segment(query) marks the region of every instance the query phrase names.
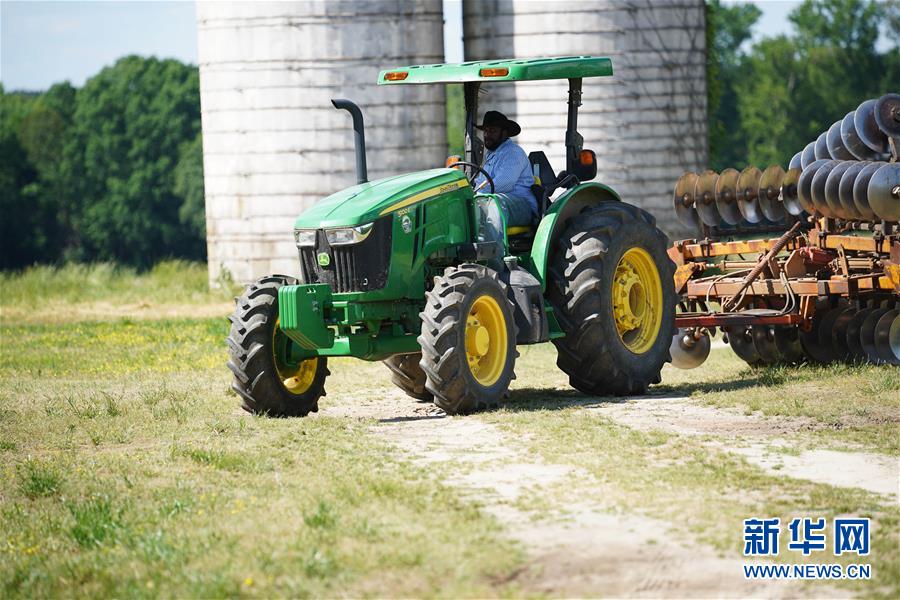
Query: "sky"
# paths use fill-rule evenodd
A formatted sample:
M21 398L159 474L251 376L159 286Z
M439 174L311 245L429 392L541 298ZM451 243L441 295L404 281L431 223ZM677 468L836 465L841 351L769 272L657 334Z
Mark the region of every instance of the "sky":
M176 58L184 62L197 64L197 39L194 1L86 1L0 0L0 79L6 90L44 90L54 83L66 80L79 87L87 78L126 54L154 55L160 58ZM770 36L788 32L791 26L786 15L800 2L784 0L759 0L755 2L764 13L757 25L756 37ZM443 0L445 17L445 50L447 62L458 62L462 59L461 22L461 0Z

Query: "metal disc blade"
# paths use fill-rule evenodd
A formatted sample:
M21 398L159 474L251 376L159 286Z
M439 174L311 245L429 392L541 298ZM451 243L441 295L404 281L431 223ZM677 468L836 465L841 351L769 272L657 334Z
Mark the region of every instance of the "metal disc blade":
M828 301L818 301L809 331L800 330L800 340L805 353L808 357L819 363L828 363L833 362L834 356L831 350L830 333L833 322L841 311L846 308L846 304L842 304L836 307L830 307ZM822 334L827 331L827 335Z
M723 171L719 176L716 183L715 193L716 197L716 206L720 216L727 223L731 225L736 225L741 222L742 216L737 205L736 192L736 186L740 174L736 169L728 168Z
M764 216L771 222L777 222L781 220L785 217L785 211L780 197L782 184L784 177L784 171L782 167L778 165L771 165L764 170L759 182L758 196L760 208Z
M827 176L824 188L824 198L831 212L838 217L844 219L851 219L853 213L849 213L845 210L839 199L839 187L843 174L853 165L858 164L857 161L839 161Z
M827 160L815 160L802 170L798 183L798 199L805 212L811 215L818 214L816 209L812 201L811 190L812 181L818 170L829 161Z
M853 200L858 212L867 220L873 221L878 218L869 203L868 194L868 185L873 175L884 164L879 162L871 162L866 164L856 177L853 186Z
M822 132L816 140L814 148L815 156L816 160L823 159L833 159L828 151L827 142L827 132Z
M840 313L834 322L831 337L832 350L839 361L849 361L852 356L846 340L847 331L849 324L858 311L856 307L849 307Z
M900 221L900 163L888 163L882 165L874 173L868 183L867 192L869 206L878 218L888 221Z
M675 367L681 369L693 369L703 364L709 355L711 347L711 342L708 334L704 329L699 338L695 337L692 332L684 328L680 328L673 337L670 347L670 352L672 359L671 364Z
M813 318L812 328L808 331L800 330L800 339L805 355L813 361L821 363L827 363L832 361L830 347L822 347L818 339L818 335L821 324L821 318Z
M802 172L800 168L791 168L786 172L782 181L781 195L783 204L786 211L791 215L798 216L804 213L804 209L799 200L798 193L798 189L799 179Z
M866 219L857 208L853 198L853 185L859 173L865 168L868 163L863 162L853 161L840 178L837 193L838 198L843 211L853 219ZM827 190L828 182L826 182L826 199L827 197Z
M889 346L895 358L896 359L900 359L900 316L894 318L889 331L888 340ZM891 364L900 365L900 360L896 360Z
M762 362L766 364L776 364L783 361L783 357L778 348L775 341L774 326L751 326L751 335L753 343Z
M841 306L827 310L821 317L821 321L818 328L817 349L823 357L827 357L827 360L821 362L833 362L839 358L832 344L832 334L836 320L846 308L846 306Z
M717 226L722 222L715 203L715 192L718 175L715 171L707 170L698 177L694 190L695 206L701 221L708 226Z
M847 326L846 333L846 342L852 359L858 361L866 361L866 355L860 340L860 331L865 318L875 309L871 308L866 308L857 312L850 321Z
M760 170L754 166L749 166L742 171L738 179L736 187L737 204L740 211L745 220L751 223L758 223L763 219L763 215L759 205L757 196L759 187L759 182L762 174Z
M882 362L889 364L896 365L900 364L900 346L891 345L890 334L894 321L898 320L900 314L900 310L893 308L880 317L875 327L874 334L874 341L877 355Z
M856 131L854 120L855 111L850 111L841 122L841 138L848 151L858 160L871 160L876 159L879 155L862 141Z
M856 160L853 154L844 146L841 135L841 121L835 121L826 133L826 141L829 153L832 158L839 160Z
M811 142L807 144L801 152L801 168L805 169L816 160L814 149L815 149L815 142Z
M879 98L876 103L874 109L874 117L877 125L881 132L890 137L900 137L900 94L894 93L889 93Z
M740 326L738 327L728 327L724 328L728 334L728 338L729 344L734 352L743 360L752 366L761 364L762 360L755 347L749 327Z
M837 217L832 211L825 198L825 187L828 177L833 169L837 166L839 161L830 160L818 169L811 182L810 191L813 205L818 213L826 217Z
M802 152L798 152L790 159L788 167L789 169L802 168L801 159Z
M791 364L796 364L802 362L805 356L800 341L798 328L794 326L783 326L781 327L775 327L774 336L776 345L783 358L784 362Z
M876 363L880 362L875 343L875 328L880 318L891 309L885 308L879 308L870 312L863 322L860 331L860 342L864 353L868 362Z
M888 152L888 142L886 137L879 127L876 121L874 112L876 100L868 100L859 105L854 114L854 123L857 134L862 142L874 151L880 154L884 154Z
M675 187L673 197L673 205L675 209L676 216L681 223L689 227L695 228L699 227L699 218L694 208L694 200L693 193L698 177L696 173L692 172L685 172L678 180Z

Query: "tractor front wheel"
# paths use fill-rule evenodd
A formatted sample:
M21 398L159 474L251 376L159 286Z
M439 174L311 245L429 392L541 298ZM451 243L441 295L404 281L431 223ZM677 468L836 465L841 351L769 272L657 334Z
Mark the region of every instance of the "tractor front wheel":
M425 389L434 396L434 403L449 414L466 414L484 407L496 405L506 393L510 382L514 377L516 334L512 305L507 296L505 285L494 270L477 264L465 264L447 268L442 276L436 277L434 288L426 293L426 307L420 315L422 320L421 334L418 339L422 353L420 365L426 376Z
M293 341L279 328L278 291L283 285L295 285L298 280L282 275L273 275L261 279L246 288L244 294L237 298L235 311L229 318L231 326L228 338L229 358L227 365L234 375L232 389L242 398L242 407L249 413L280 417L305 416L310 412L317 412L319 398L325 395L324 381L328 373L327 358L321 357L297 361L291 360Z
M673 334L676 298L673 282L674 265L667 255L667 240L650 214L636 207L620 202L607 202L583 210L570 220L551 259L548 296L566 336L553 341L558 351L557 365L569 376L570 384L583 393L595 395L626 395L644 393L650 383L659 383L662 365L671 359L669 349Z

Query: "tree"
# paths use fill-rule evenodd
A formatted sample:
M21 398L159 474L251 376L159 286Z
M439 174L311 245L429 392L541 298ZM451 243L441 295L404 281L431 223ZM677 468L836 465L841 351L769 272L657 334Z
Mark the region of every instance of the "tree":
M707 56L708 124L711 168L718 170L742 164L746 161L747 142L741 131L738 99L736 93L736 85L746 74L746 56L745 45L750 40L753 27L761 16L761 10L753 4L723 5L717 0L711 0L707 5Z
M42 97L33 94L7 93L0 87L0 215L0 268L17 268L36 262L48 262L56 258L62 245L58 215L58 198L54 193L54 176L67 126L63 116L43 102Z
M714 68L709 75L714 89L721 84L721 100L710 108L710 130L713 168L719 169L729 166L741 167L749 163L762 167L772 163L786 166L792 156L864 100L895 90L900 74L900 53L895 46L882 54L876 49L880 33L890 36L897 27L897 2L876 2L872 0L805 0L789 17L796 30L794 35L762 39L747 52L740 50L759 12L745 5L722 7L715 3L710 4L712 35L712 55L716 57Z
M174 192L184 200L179 210L179 221L184 227L186 236L196 244L189 251L192 256L205 256L206 226L203 169L202 137L199 133L192 142L183 143L179 153L180 157L175 172Z
M196 233L185 229L179 217L184 198L176 191L176 166L180 162L182 144L195 140L200 132L198 70L177 61L127 56L90 79L76 96L72 130L64 150L64 173L71 186L71 198L78 216L73 225L80 235L80 258L118 261L145 268L166 257L175 256L200 258Z

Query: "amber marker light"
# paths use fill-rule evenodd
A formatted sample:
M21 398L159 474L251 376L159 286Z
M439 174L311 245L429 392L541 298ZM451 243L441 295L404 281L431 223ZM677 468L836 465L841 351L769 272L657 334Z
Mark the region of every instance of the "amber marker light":
M479 70L479 75L483 77L499 77L506 76L510 73L508 68L484 68Z
M591 165L594 161L594 156L592 152L588 150L582 150L580 153L580 163L583 165Z
M400 81L405 80L408 76L408 72L404 71L396 71L392 72L388 72L385 76L386 81Z

